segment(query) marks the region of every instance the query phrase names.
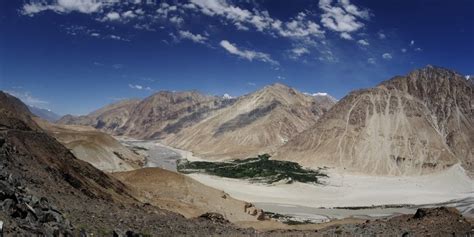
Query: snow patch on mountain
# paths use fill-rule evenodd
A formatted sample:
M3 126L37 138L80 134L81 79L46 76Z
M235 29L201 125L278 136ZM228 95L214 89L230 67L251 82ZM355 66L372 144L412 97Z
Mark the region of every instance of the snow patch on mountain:
M222 97L222 98L227 99L231 99L236 98L232 96L227 93L225 93Z
M325 92L320 92L312 93L304 92L303 94L314 97L325 97L335 102L339 101L334 97Z

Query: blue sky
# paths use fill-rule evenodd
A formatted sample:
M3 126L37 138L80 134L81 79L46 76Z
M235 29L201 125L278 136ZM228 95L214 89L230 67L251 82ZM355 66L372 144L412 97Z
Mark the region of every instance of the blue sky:
M205 0L171 1L56 0L52 1L0 1L0 88L19 97L28 104L50 109L61 114L85 114L102 106L124 98L142 98L160 90L185 90L196 89L206 94L239 96L275 82L283 83L305 92L326 92L339 99L354 89L371 87L389 78L429 64L450 68L464 74L474 74L474 0L445 1L437 0L388 0L380 1L358 0L267 0L257 1Z

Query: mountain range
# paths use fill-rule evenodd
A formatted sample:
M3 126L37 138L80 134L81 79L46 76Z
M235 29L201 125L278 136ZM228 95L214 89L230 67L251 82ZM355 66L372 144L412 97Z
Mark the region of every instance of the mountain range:
M309 96L282 84L273 84L255 92L238 98L233 105L216 112L202 121L166 138L164 142L172 146L191 151L201 156L213 159L226 159L245 158L260 153L270 153L299 133L314 125L318 118L335 103L330 100L320 102L312 96Z
M51 110L49 109L40 108L35 106L28 105L28 108L31 112L33 114L36 116L46 120L50 122L54 122L61 118L62 116L57 114Z
M76 117L67 114L56 123L63 124L88 125L98 129L115 135L128 136L143 139L158 139L163 138L169 134L178 132L183 128L198 122L214 111L232 104L235 100L214 96L204 95L195 91L175 92L165 91L161 91L142 100L126 100L118 102L95 111L88 115Z
M274 84L250 94L235 98L212 96L204 95L195 91L176 92L162 91L154 94L142 100L125 100L110 105L93 112L88 115L76 117L68 115L57 121L58 124L81 125L88 125L113 135L126 136L142 139L163 139L164 142L180 148L185 148L200 154L221 159L225 157L237 157L242 158L262 151L270 152L299 132L304 130L315 123L317 119L335 103L335 98L325 95L307 95L281 84ZM201 133L197 131L210 131Z
M432 66L428 66L411 72L404 76L397 76L372 88L354 91L338 101L329 95L323 93L307 94L278 83L268 86L249 94L231 99L203 95L197 92L159 92L141 101L130 100L111 105L85 116L78 117L64 116L58 123L89 125L115 135L123 135L136 138L159 139L165 144L190 151L204 158L215 160L244 158L268 152L276 159L296 161L308 167L316 168L325 166L347 171L381 175L417 175L439 171L459 163L472 175L474 168L473 164L474 144L473 86L470 79L451 70Z

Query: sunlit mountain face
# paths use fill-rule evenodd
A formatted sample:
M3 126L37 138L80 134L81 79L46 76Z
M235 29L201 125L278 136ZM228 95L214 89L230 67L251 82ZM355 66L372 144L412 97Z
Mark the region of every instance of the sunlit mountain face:
M1 1L0 6L0 66L0 88L16 95L29 105L50 109L59 114L86 114L102 106L127 98L142 98L161 90L179 91L194 89L210 95L226 95L234 97L249 93L269 84L277 82L291 86L305 93L327 93L339 100L351 90L369 87L394 75L402 75L411 70L430 64L451 68L467 75L472 74L472 62L474 34L472 12L474 2L462 0L447 4L443 1L354 1L344 0L252 1L206 0L174 1L145 1L65 0L43 1L26 0L22 1Z

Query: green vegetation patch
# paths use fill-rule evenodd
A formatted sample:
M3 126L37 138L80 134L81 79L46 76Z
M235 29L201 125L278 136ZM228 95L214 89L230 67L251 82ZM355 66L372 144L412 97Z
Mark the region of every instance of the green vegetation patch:
M316 170L304 168L296 162L273 160L270 159L270 155L264 154L255 158L251 158L240 160L234 160L226 162L211 162L201 161L191 162L187 160L179 160L177 163L177 169L179 172L187 174L192 173L204 173L221 177L249 180L253 182L259 182L271 184L273 183L282 181L286 183L292 183L296 181L303 183L320 183L319 180L322 177L327 177L327 175L321 172L321 169Z

